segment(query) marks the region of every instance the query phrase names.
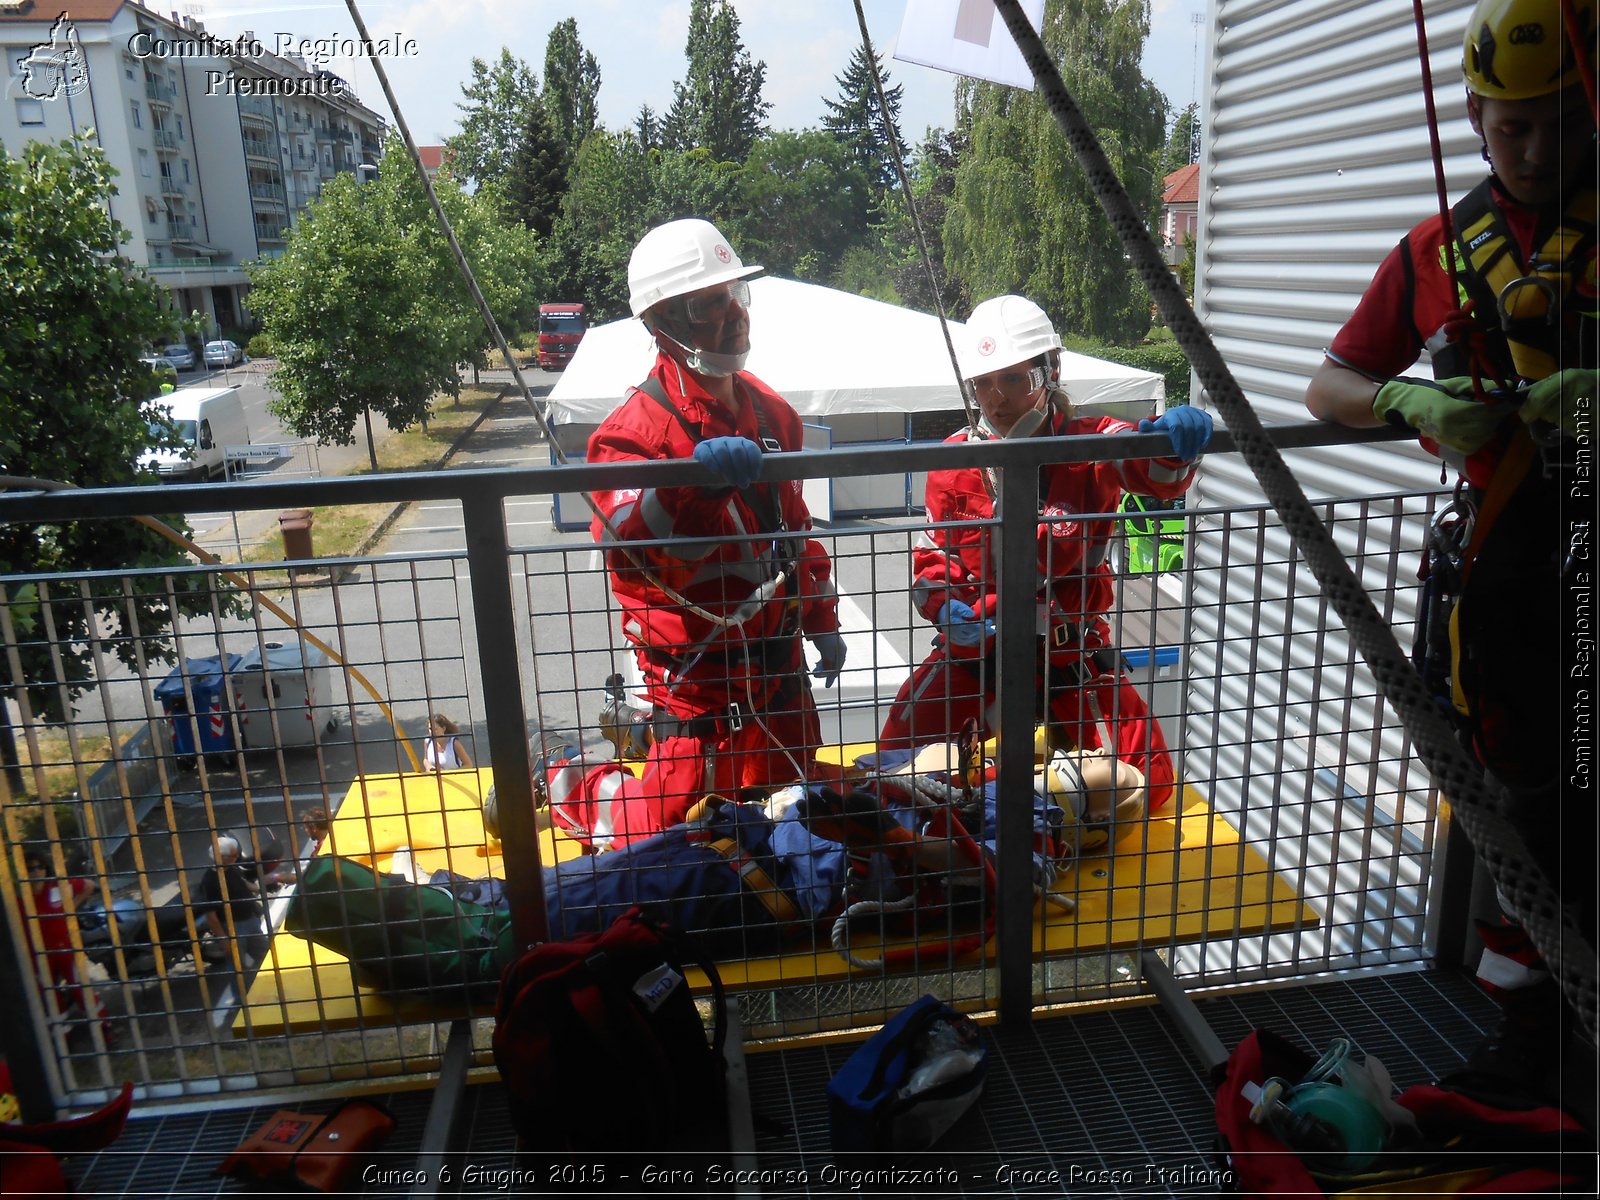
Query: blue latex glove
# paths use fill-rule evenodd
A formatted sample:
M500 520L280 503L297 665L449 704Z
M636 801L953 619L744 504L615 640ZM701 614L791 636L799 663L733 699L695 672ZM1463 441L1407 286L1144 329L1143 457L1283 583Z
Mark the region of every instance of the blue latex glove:
M761 472L762 450L754 441L740 437L726 436L707 439L697 444L693 454L694 460L717 475L729 485L737 489L748 487Z
M995 633L995 623L991 620L979 621L973 608L962 601L951 599L944 602L935 618L935 624L941 628L948 640L954 644L969 647L976 646Z
M846 645L841 635L835 631L811 635L810 640L819 652L820 661L812 673L813 677L821 679L825 687L832 687L838 678L846 660Z
M1186 404L1168 410L1154 420L1147 418L1139 420L1138 429L1142 432L1167 432L1172 444L1174 455L1185 462L1191 462L1203 452L1212 437L1213 423L1209 414L1191 405Z

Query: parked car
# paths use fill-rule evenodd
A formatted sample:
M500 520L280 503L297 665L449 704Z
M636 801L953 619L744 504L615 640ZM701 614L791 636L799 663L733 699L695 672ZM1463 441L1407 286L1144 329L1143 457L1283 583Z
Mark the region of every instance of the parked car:
M167 344L158 351L158 356L164 359L177 370L190 370L196 366L196 358L192 348L181 342Z
M206 367L230 367L243 360L244 354L242 348L230 340L223 339L206 342L203 353Z
M150 367L154 373L158 384L168 390L175 390L179 382L176 369L164 357L152 353L141 356L140 361Z

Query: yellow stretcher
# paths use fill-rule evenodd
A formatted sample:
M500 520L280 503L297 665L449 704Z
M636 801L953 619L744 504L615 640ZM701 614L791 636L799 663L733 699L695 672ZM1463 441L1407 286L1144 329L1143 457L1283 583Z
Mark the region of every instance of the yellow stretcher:
M1036 904L1033 942L1038 956L1050 958L1254 934L1318 922L1318 916L1192 788L1183 788L1181 813L1170 805L1118 839L1107 853L1079 861L1063 873L1054 890L1074 900L1073 912L1055 904ZM389 871L395 850L409 846L420 878L442 868L469 877L504 876L504 863L481 823L481 803L492 781L491 768L371 777L356 780L340 805L319 854L339 854ZM274 1035L449 1020L461 1012L388 995L356 984L344 956L280 930L232 1025L236 1036ZM729 990L753 990L861 977L818 935L816 945L791 946L781 955L718 964ZM579 855L579 844L549 829L540 833L541 859L546 864ZM963 970L980 965L977 954L959 961ZM706 985L697 971L689 972L692 984Z

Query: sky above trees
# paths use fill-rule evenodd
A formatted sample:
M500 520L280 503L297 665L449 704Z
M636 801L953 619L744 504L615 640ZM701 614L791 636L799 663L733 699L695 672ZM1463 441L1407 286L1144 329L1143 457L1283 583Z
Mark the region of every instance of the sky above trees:
M645 5L636 0L411 0L362 11L375 37L395 29L417 41L417 56L384 61L407 119L420 143L439 143L457 130L459 85L470 82L473 57L493 61L503 45L538 68L543 62L547 35L562 20L575 16L584 47L594 53L605 82L599 94L599 124L612 129L628 128L644 103L661 115L673 103L672 83L682 77L684 39L689 23L691 0ZM802 4L787 0L736 0L743 41L753 58L768 64L762 95L773 106L767 120L774 129L819 127L826 112L823 101L836 95L835 79L861 41L851 0ZM919 141L928 125L951 126L953 75L891 59L905 6L903 0L866 0L865 7L873 43L904 90L902 125L908 140ZM1196 87L1194 64L1195 31L1189 14L1206 12L1203 0L1152 0L1151 33L1144 50L1145 73L1165 94L1175 113L1188 104ZM354 36L343 5L287 6L277 15L242 0L211 0L202 19L211 33L235 36L249 29L262 37L279 29L306 37ZM328 66L353 82L365 104L388 116L372 71L367 64L335 59Z

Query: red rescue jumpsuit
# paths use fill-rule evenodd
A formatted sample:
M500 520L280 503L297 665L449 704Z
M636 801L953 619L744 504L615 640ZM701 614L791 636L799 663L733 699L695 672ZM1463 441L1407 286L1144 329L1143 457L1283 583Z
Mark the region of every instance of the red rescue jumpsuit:
M1151 810L1171 797L1175 775L1164 739L1139 693L1118 670L1105 617L1115 595L1107 560L1112 521L1079 522L1077 514L1114 512L1123 490L1167 499L1183 493L1192 483L1194 466L1173 458L1119 462L1058 464L1046 467L1038 540L1037 617L1039 632L1038 695L1049 695L1049 719L1060 735L1081 748L1102 747L1106 728L1117 757L1138 767L1147 777ZM971 717L986 734L993 731L995 684L994 637L970 648L942 639L901 689L878 738L885 749L950 738ZM982 617L995 618L998 601L992 530L980 527L931 529L914 552L914 605L933 622L948 599L963 601ZM991 520L994 508L979 468L930 472L925 491L929 524ZM1128 433L1136 426L1108 417L1067 417L1052 409L1050 434ZM946 441L968 441L972 431L962 429Z
M790 782L807 773L821 736L800 639L839 629L831 561L820 543L805 536L812 524L797 480L743 489L686 487L601 491L593 497L623 542L680 539L707 540L620 549L597 518L592 533L607 549L613 596L621 608L621 631L633 646L657 720L657 735L639 780L616 763L573 765L550 774L551 811L564 826L599 847L620 846L680 821L689 807L708 792ZM802 448L801 420L783 399L748 372L734 376L738 413L730 413L664 352L652 372L673 410L642 391L633 391L590 437L589 463L690 458L699 440L736 435L784 452ZM670 598L662 584L717 618L731 616L782 568L787 578L768 601L739 625L724 626Z
M37 934L46 958L52 982L60 996L59 1007L64 1015L76 1008L88 1018L104 1021L106 1014L95 989L80 982L77 974L76 957L71 938L61 881L49 879L31 879L30 883L37 920ZM91 894L91 885L85 880L76 878L64 881L76 903Z

